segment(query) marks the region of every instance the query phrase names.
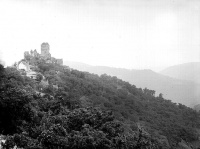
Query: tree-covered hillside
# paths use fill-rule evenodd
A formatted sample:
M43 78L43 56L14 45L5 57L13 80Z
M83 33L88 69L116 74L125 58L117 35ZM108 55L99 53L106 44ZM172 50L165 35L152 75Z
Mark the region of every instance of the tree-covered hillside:
M4 146L8 148L15 145L25 148L71 148L75 149L98 148L117 148L122 149L141 148L176 148L180 147L180 142L186 141L189 147L191 141L197 141L199 137L200 119L200 114L189 108L181 104L176 104L168 100L163 99L162 94L155 98L155 91L146 88L144 89L139 88L115 77L112 77L105 74L100 76L88 73L70 69L69 67L56 64L46 63L42 61L38 61L34 67L38 75L36 80L31 79L25 75L21 75L19 71L14 68L4 68L1 64L0 71L0 127L0 133L6 136L7 140Z
M75 62L66 61L65 64L72 68L82 71L84 71L101 75L105 73L112 76L115 76L123 80L135 85L140 88L145 88L145 87L152 90L155 90L157 94L162 93L165 99L169 99L176 103L181 103L190 107L193 108L193 106L199 104L200 92L199 93L200 88L200 84L194 81L193 82L189 79L194 79L196 74L200 80L200 75L197 71L192 71L193 69L185 69L184 68L185 72L183 71L180 72L178 68L174 69L183 76L189 73L190 75L188 80L186 79L181 80L182 77L179 76L175 77L169 75L169 76L164 75L153 71L148 69L141 70L137 69L135 69L129 70L131 69L118 68L103 66L93 66L81 63ZM200 69L194 68L194 69L200 71Z

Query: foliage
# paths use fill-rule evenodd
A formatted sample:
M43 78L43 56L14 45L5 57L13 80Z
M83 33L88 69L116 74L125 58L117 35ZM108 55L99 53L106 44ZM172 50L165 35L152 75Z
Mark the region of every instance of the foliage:
M40 82L43 78L44 77L40 74L38 74L37 73L36 80Z
M19 132L20 130L20 126L24 123L31 121L32 112L29 104L32 99L31 95L21 88L18 86L22 86L22 83L18 83L17 80L18 80L22 81L23 79L14 72L9 70L9 72L2 72L5 74L1 77L0 96L0 115L1 119L0 120L0 132L4 134L11 134L15 132Z
M118 148L122 149L135 148L155 148L167 146L159 142L163 142L158 139L162 136L166 137L166 141L169 145L166 148L175 147L182 139L189 142L198 139L199 135L196 130L200 128L200 124L199 113L181 104L176 104L164 99L161 93L159 97L155 97L155 91L147 89L140 89L116 77L112 77L105 74L100 76L76 70L70 70L66 67L56 64L51 64L40 62L37 66L41 74L47 78L49 85L41 91L43 93L36 94L34 90L39 86L38 82L21 75L14 69L0 67L1 74L0 87L0 113L4 119L8 117L7 121L0 120L1 132L8 136L6 147L14 144L20 147L29 148ZM58 89L53 88L53 84L57 85ZM141 124L143 128L138 128ZM8 128L12 126L12 129Z

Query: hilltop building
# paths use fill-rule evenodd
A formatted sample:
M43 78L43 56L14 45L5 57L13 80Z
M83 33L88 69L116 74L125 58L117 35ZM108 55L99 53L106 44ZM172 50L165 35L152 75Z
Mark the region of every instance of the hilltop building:
M30 71L30 67L28 63L24 61L20 61L19 63L18 61L17 69L23 70L26 71Z
M36 79L37 77L37 75L38 73L34 71L28 71L27 73L26 71L26 76L32 78L32 79Z
M34 52L32 49L29 54L29 51L25 51L24 54L24 59L28 61L30 61L35 58L43 60L47 63L51 63L63 65L63 59L57 59L53 57L51 57L50 50L50 45L46 42L45 42L41 44L41 54L39 54L35 48Z
M48 43L42 43L41 46L41 55L45 60L50 59L51 59L51 55L49 51L50 51L50 47Z
M22 72L26 73L26 77L27 76L31 78L36 79L37 74L38 73L34 71L34 68L37 68L37 61L40 60L41 60L47 63L51 63L56 64L63 65L63 59L57 59L53 57L51 57L50 50L50 45L46 42L45 42L41 44L41 54L39 54L35 48L34 52L32 49L29 54L29 51L25 51L24 54L24 59L18 62L17 65L17 69L21 71Z
M62 65L63 65L63 59L57 59L53 57L51 57L51 55L49 51L50 51L50 45L49 44L44 42L44 43L41 44L41 56L45 61L46 59L46 63L56 63Z
M63 65L63 59L57 59L53 57L51 57L51 55L49 51L50 51L50 45L46 42L45 42L41 44L41 56L46 62L47 63L54 63L58 64Z

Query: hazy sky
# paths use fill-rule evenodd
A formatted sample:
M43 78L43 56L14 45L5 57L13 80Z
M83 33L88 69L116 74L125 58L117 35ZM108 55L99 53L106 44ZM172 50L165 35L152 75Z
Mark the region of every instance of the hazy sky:
M189 62L200 61L200 0L27 0L0 0L0 58L6 62L6 65L10 65L23 57L23 52L35 49L40 53L40 46L42 42L49 42L51 55L57 58L63 58L64 60L81 62L93 65L99 65L128 68L131 69L152 69L156 71L171 65Z

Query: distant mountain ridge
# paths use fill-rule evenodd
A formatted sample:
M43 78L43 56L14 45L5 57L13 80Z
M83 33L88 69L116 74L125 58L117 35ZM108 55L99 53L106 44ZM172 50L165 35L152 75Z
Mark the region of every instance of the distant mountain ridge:
M178 103L182 103L188 106L192 107L197 104L199 104L200 92L199 93L200 87L200 85L194 82L190 81L182 80L170 77L160 74L148 69L144 70L132 70L120 68L115 68L103 66L93 66L82 63L74 62L69 62L65 61L64 64L71 67L72 68L77 69L81 71L86 71L100 75L105 73L112 76L116 76L121 79L129 82L132 84L136 85L136 87L144 88L146 87L150 89L155 90L157 95L161 92L163 94L164 98L172 100L174 102Z
M192 81L196 83L199 83L200 85L200 62L189 62L191 63L186 63L172 66L165 69L160 72L161 74L175 78L185 80Z

